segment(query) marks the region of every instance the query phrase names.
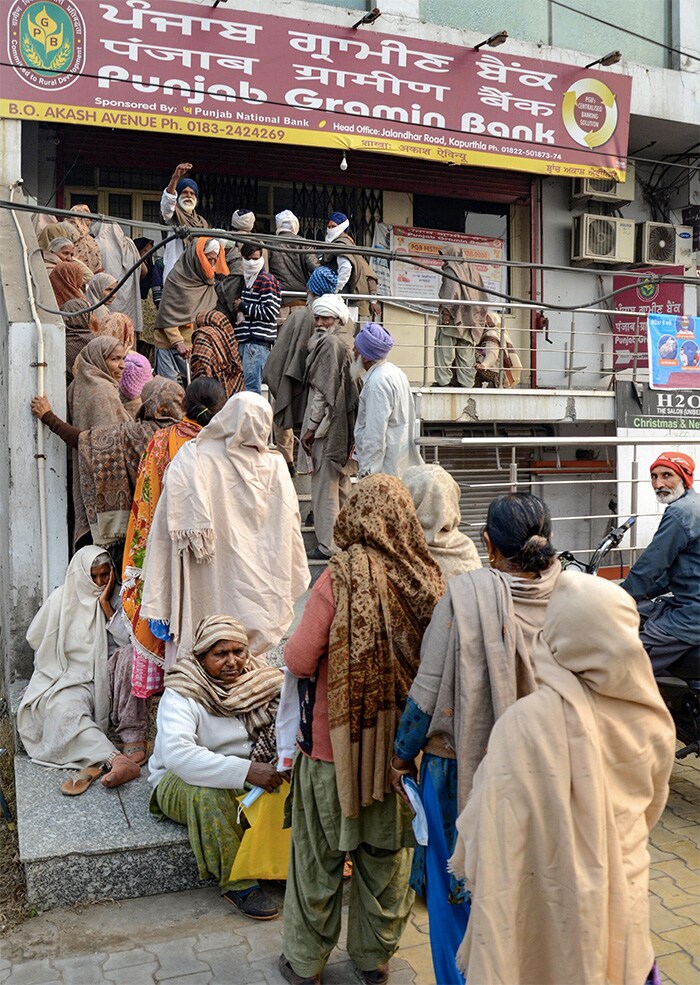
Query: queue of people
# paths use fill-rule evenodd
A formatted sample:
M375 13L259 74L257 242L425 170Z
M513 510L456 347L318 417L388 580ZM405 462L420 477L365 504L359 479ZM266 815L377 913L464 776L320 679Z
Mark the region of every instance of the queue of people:
M460 528L459 486L440 466L424 464L417 450L414 403L406 375L388 359L395 340L377 320L360 325L338 293L356 271L349 254L332 266L293 250L271 267L302 279L307 298L282 306L279 284L258 244L245 243L237 255L225 242L198 235L198 189L182 164L163 194L164 217L193 227L193 239L169 253L156 328L156 372L137 350L133 318L110 310L119 274L93 270L88 299L75 259L58 259L50 273L72 344L67 422L56 416L45 396L32 400L32 411L71 448L73 553L64 582L45 602L27 632L36 666L18 713L18 730L30 757L45 765L74 772L60 786L65 796L83 795L98 778L107 788L132 781L147 767L153 817L185 826L201 878L217 880L223 900L249 919L275 919L278 908L260 884L264 852L242 877L235 864L251 830L240 805L252 787L271 794L290 782L285 822L291 829L280 975L293 985L318 984L340 935L344 877L350 872L347 948L363 983L385 983L417 892L427 900L435 978L442 983L645 983L655 975L647 903L648 836L665 803L674 750L674 731L639 636L636 609L625 590L560 570L547 504L527 492L500 495L489 506L483 537L489 567ZM697 543L691 465L668 452L651 469L660 490L682 491L670 521L679 544ZM283 670L269 660L291 625L311 579L293 474L309 470L318 545L309 557L329 563L307 596L301 619L283 648ZM288 210L278 216L279 240L294 240L299 224ZM646 569L631 573L623 588L637 597L652 578ZM347 234L346 217L334 212L328 242ZM250 233L256 217L243 208L233 218ZM296 463L289 460L289 431L301 436ZM269 383L275 406L259 394L263 378ZM651 619L649 635L668 629ZM269 838L282 839L282 820Z

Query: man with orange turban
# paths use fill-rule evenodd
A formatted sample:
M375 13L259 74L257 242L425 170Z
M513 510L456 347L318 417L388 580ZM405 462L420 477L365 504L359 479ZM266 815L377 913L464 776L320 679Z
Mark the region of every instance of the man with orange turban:
M640 637L651 658L655 673L659 675L685 654L690 654L696 659L700 678L700 500L693 488L695 462L682 452L668 451L658 456L650 468L652 485L658 501L667 507L652 542L631 569L622 586L637 601L641 620Z

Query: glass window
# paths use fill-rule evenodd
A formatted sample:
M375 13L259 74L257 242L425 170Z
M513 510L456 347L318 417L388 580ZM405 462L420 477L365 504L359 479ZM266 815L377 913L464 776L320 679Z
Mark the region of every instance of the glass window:
M547 43L549 34L547 0L529 0L525 3L514 3L510 0L471 0L467 3L462 0L420 0L420 13L421 19L428 22L475 31L483 34L484 38L503 30L507 30L510 36L528 41ZM582 4L588 0L579 0Z
M91 212L95 214L99 213L98 200L97 194L85 194L81 192L71 191L68 194L69 201L68 208L71 208L75 205L80 204L84 204L88 206Z

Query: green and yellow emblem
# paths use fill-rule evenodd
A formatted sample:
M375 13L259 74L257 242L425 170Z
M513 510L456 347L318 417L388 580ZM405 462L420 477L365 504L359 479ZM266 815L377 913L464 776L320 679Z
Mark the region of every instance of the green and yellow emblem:
M20 70L26 81L37 88L60 89L72 84L83 66L84 56L85 29L83 20L75 0L15 0L10 17L10 53L13 64Z

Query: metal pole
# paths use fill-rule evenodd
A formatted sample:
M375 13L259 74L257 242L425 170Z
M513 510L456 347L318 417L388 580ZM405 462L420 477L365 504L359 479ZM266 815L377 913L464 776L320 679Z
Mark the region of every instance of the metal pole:
M426 311L423 316L423 354L423 386L428 386L428 358L429 338L430 330L429 315Z
M631 488L631 494L630 515L634 516L638 516L638 490L639 464L637 458L637 446L633 447L633 459L631 469L631 477L632 481ZM631 528L630 535L630 551L634 553L634 558L636 561L637 531L636 524Z
M509 467L509 475L510 491L514 493L517 492L518 482L518 467L515 447L512 447L511 460Z

